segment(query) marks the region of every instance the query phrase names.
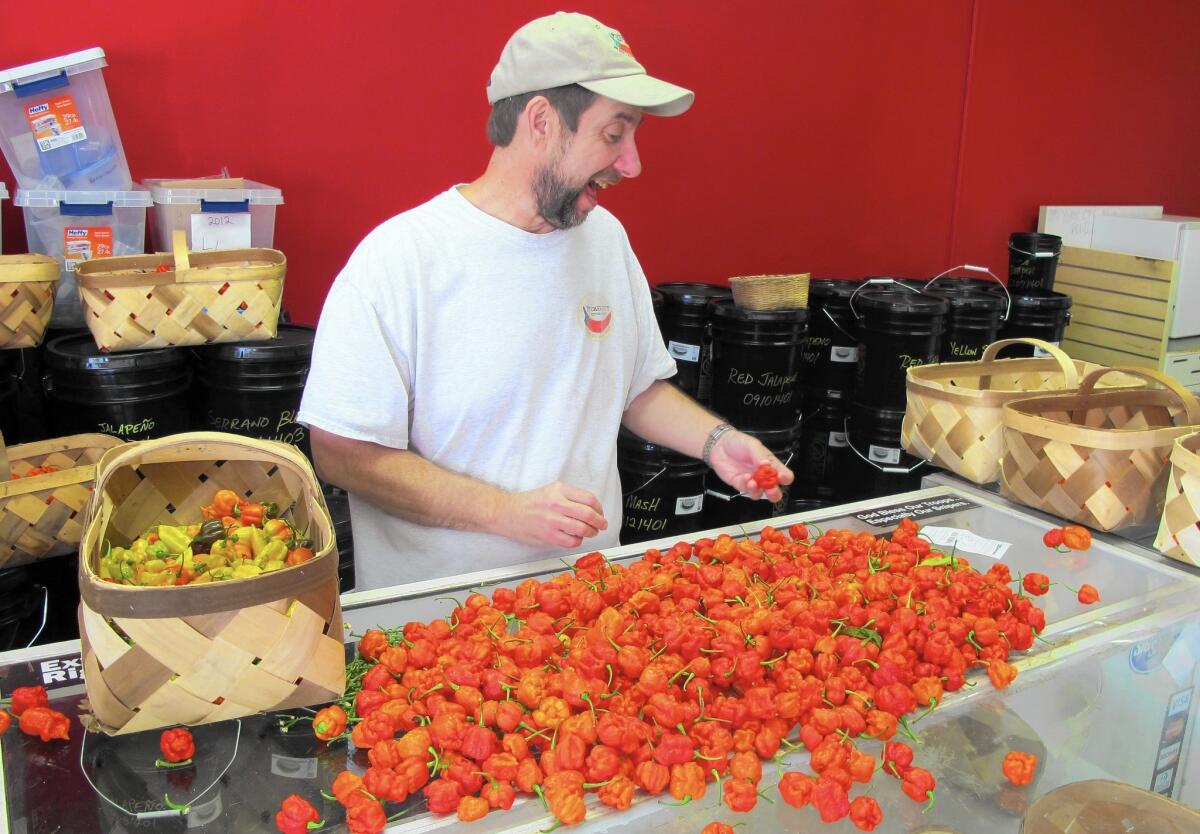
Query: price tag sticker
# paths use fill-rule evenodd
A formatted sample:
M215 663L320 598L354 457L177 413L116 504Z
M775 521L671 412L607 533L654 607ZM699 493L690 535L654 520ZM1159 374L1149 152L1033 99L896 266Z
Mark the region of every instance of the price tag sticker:
M214 213L201 212L191 215L191 250L202 251L251 248L251 216L248 212Z

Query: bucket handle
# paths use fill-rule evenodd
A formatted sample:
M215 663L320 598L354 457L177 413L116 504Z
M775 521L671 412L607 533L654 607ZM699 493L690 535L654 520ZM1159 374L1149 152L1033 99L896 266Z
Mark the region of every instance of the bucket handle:
M837 321L828 308L822 307L821 309L823 314L827 317L834 326L848 338L854 340L858 337L846 331Z
M728 494L716 491L712 489L706 489L706 494L711 495L727 502L738 497L749 497L747 493L739 492L732 494ZM788 455L787 459L783 463L784 468L788 467L795 455L794 451Z
M920 460L912 466L906 469L902 467L883 466L871 460L860 452L854 445L850 438L850 434L848 428L848 416L843 419L843 426L846 437L846 443L853 452L865 462L882 472L893 474L910 474L920 467L929 462L925 460Z
M849 306L852 313L856 319L861 320L862 317L857 312L854 306L854 297L865 287L872 284L894 284L919 295L921 291L913 288L906 284L901 283L892 278L873 278L865 281L857 287L852 293L849 300Z
M37 630L26 646L26 648L32 647L45 629L48 617L49 594L48 589L45 585L40 585L43 594L41 622Z
M946 270L931 279L925 286L926 291L933 283L933 282L958 270L962 270L980 273L985 273L995 280L1005 294L1006 298L1006 306L1004 315L1002 320L1007 322L1011 311L1011 295L1002 281L993 273L985 267L963 264Z
M638 487L622 494L623 499L636 494L651 484L652 482L665 473L668 467L665 464L661 469Z
M1061 252L1031 252L1015 247L1010 241L1008 245L1009 250L1024 255L1035 258L1046 258L1050 257L1057 258L1061 258Z

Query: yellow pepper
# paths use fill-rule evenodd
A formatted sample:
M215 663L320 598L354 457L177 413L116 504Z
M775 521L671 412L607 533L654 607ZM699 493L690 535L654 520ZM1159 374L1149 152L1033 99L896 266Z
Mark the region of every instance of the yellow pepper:
M170 553L175 554L179 554L190 545L191 539L181 527L166 525L158 525L157 531L160 542L167 547Z
M282 562L286 557L287 553L287 547L285 543L276 539L272 539L262 549L256 552L255 564L262 566L271 561L278 561Z

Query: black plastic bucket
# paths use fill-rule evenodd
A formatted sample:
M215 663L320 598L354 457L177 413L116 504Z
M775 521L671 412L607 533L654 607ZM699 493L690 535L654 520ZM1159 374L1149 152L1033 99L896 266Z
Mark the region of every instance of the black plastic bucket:
M650 291L653 308L656 320L661 316L661 311L665 302L664 294L660 291L652 288Z
M325 484L323 491L332 522L336 545L338 552L338 568L339 588L341 593L353 590L356 582L354 559L354 546L348 494L343 489Z
M944 362L979 360L986 346L995 340L1003 323L1008 303L1004 295L988 290L978 289L972 286L935 286L929 292L946 300L950 304L945 331L941 337L940 360Z
M49 420L54 435L99 432L131 440L154 438L185 431L190 428L189 393L192 375L187 356L180 348L169 348L101 354L89 335L74 335L57 338L47 346L43 381Z
M847 502L894 494L918 489L922 478L928 468L923 460L907 453L901 448L901 433L904 411L875 408L854 403L846 418L846 435L850 451L841 470L841 498Z
M863 289L852 301L858 320L859 352L854 402L876 408L905 410L906 405L906 372L908 368L937 362L949 304L946 300L937 296L888 285Z
M45 598L45 590L35 583L32 572L27 565L0 570L0 652L26 647L37 633Z
M711 371L708 334L709 316L708 301L715 298L732 298L732 291L727 287L698 283L668 283L657 285L656 289L663 294L663 303L659 315L660 330L669 353L676 360L678 373L668 381L706 405L711 395Z
M849 392L853 390L857 364L858 339L855 330L856 322L849 305L850 297L859 285L858 281L822 279L811 282L809 288L809 324L801 355L803 384L811 388Z
M19 384L21 369L21 350L0 350L0 431L3 435L7 444L14 445L20 441L19 432ZM0 473L7 480L8 472Z
M796 457L791 467L797 479L790 489L793 498L817 499L828 503L836 500L839 496L837 481L848 457L852 454L847 444L844 426L846 411L845 402L838 400L828 400L811 412L806 412L800 427L800 437Z
M713 358L712 408L740 429L766 431L787 430L795 427L800 415L799 391L803 383L801 355L809 316L805 309L762 311L738 309L730 298L711 301Z
M1053 289L1056 271L1061 254L1062 240L1060 236L1034 232L1013 232L1009 238L1009 290L1014 294L1049 294Z
M639 437L623 428L618 436L618 470L622 486L623 504L623 521L620 536L620 544L629 544L669 536L685 535L701 529L707 468L702 461L683 455Z
M714 475L709 479L703 510L703 528L706 529L744 523L789 513L790 487L781 487L783 494L781 500L773 504L763 499L754 500L737 494L734 489ZM746 432L758 438L782 463L795 472L797 446L799 441L800 427L796 425L786 430Z
M229 432L255 438L278 440L296 445L306 454L310 453L307 428L295 421L310 365L315 329L298 325L280 325L276 339L271 340L214 345L199 349L196 388L197 425L206 430Z
M1033 337L1057 345L1061 344L1065 329L1071 318L1072 297L1061 293L1052 292L1045 295L1028 294L1012 296L1012 307L1008 320L1001 329L999 338ZM1032 345L1015 345L1003 348L998 355L1003 358L1026 357L1036 354Z

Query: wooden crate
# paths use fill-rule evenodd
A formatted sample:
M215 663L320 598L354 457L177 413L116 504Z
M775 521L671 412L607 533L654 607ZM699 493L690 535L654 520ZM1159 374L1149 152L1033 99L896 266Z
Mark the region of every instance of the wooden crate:
M1197 383L1194 367L1200 364L1200 345L1191 339L1169 340L1171 321L1178 290L1178 265L1176 261L1155 259L1083 247L1064 246L1055 281L1055 290L1069 295L1073 298L1072 319L1065 332L1062 347L1073 358L1111 366L1129 365L1165 371L1195 392Z

